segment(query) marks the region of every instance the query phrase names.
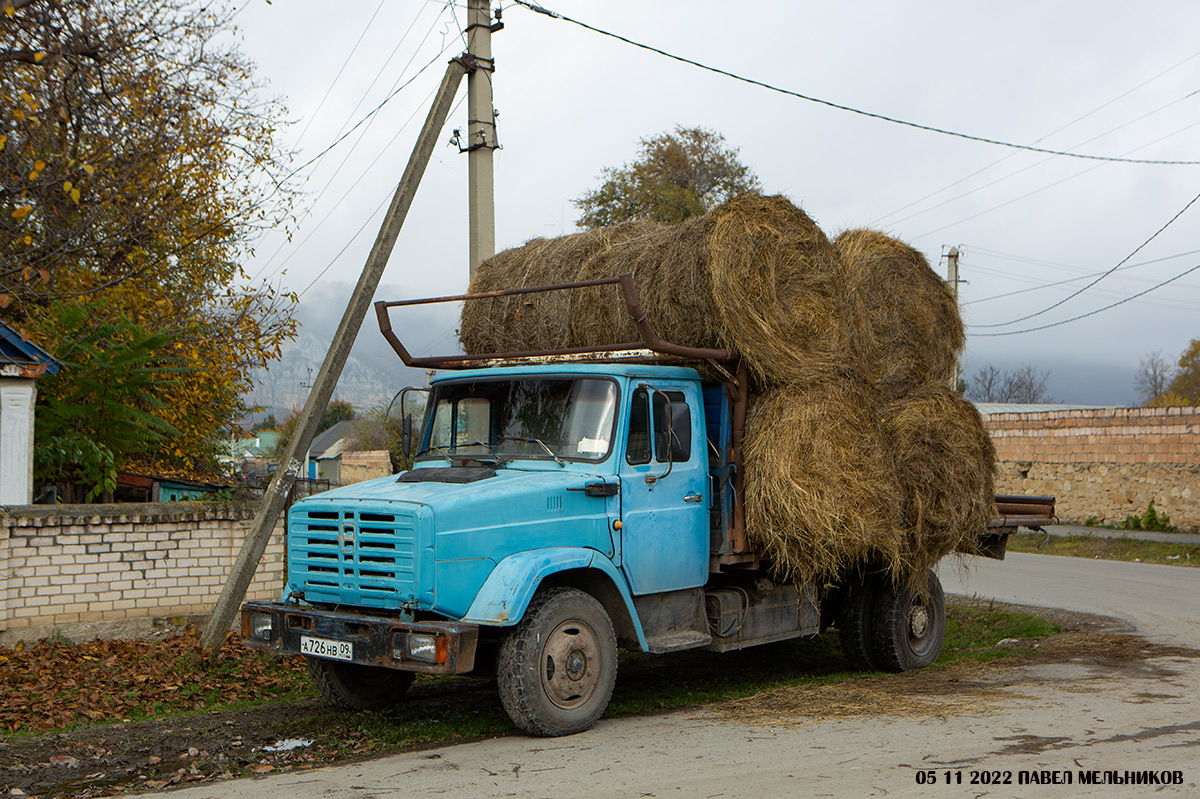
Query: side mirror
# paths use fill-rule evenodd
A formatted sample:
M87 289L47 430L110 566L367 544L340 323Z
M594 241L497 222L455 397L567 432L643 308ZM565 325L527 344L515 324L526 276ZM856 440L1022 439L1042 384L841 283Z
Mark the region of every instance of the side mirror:
M413 418L411 414L406 414L403 418L402 424L401 441L401 449L405 459L411 458L413 429Z

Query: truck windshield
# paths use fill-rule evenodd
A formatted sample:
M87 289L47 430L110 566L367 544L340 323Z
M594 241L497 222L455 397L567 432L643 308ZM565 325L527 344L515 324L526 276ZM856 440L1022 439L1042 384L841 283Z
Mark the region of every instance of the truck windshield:
M418 454L418 460L463 457L503 460L536 459L598 462L608 457L614 435L618 390L615 381L603 378L561 377L521 377L438 383L432 390L426 424L429 433L424 446Z

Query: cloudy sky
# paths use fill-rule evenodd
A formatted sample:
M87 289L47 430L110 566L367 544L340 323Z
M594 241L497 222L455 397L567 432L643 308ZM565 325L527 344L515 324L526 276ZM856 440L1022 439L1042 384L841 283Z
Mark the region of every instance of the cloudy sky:
M1119 403L1134 401L1133 375L1145 354L1159 350L1172 362L1200 332L1200 270L1088 318L1014 335L995 335L1063 322L1129 298L1200 265L1200 201L1134 254L1200 192L1200 165L1146 165L1045 155L933 133L839 110L734 80L506 3L503 29L493 37L495 98L502 149L495 154L497 247L575 230L574 198L596 184L601 168L634 158L638 139L682 124L718 130L772 192L788 195L831 234L849 227L875 226L914 244L944 274L943 249L960 246L963 312L969 327L967 370L1028 364L1051 371L1051 393L1061 401ZM1098 156L1200 162L1200 4L1183 0L1134 3L1105 0L982 4L955 2L666 2L545 0L546 7L607 31L735 74L856 109L979 137ZM335 283L355 281L448 58L464 50L465 8L436 0L349 0L334 7L325 0L248 0L238 17L242 47L274 94L286 100L293 123L280 134L300 164L323 152L357 122L359 127L302 173L304 193L290 237L278 230L260 239L248 273L300 292L306 305L335 295ZM455 109L392 256L380 298L459 293L467 283L466 158L448 143L451 128L466 124L465 102ZM411 331L416 350L451 348L453 319ZM1128 258L1124 266L1063 305L1011 325L1062 300Z

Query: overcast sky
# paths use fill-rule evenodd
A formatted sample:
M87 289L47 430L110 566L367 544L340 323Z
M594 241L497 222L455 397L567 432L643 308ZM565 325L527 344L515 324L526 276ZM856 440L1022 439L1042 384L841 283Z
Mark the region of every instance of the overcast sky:
M943 248L963 248L961 300L968 327L967 372L990 363L1006 368L1028 363L1053 372L1052 393L1068 401L1132 402L1132 375L1145 353L1160 350L1172 362L1200 331L1200 269L1144 296L1082 320L1021 335L982 336L1067 320L1129 297L1200 264L1200 201L1112 275L1060 307L1016 325L987 328L1045 309L1121 262L1200 193L1200 166L1126 164L1042 155L923 131L822 106L698 69L515 5L504 7L505 28L493 37L495 102L502 148L495 156L497 248L575 231L572 199L596 184L601 168L633 159L639 139L682 124L718 130L762 180L766 192L787 194L831 234L857 225L877 227L914 244L944 274ZM744 3L545 0L546 7L617 34L736 74L865 111L982 137L1083 154L1200 162L1200 2L1172 2L771 2ZM247 271L320 301L324 282L356 280L448 58L462 51L465 8L431 0L349 0L334 7L325 0L249 0L238 17L243 49L295 122L280 133L301 164L321 152L423 67L434 62L375 115L303 173L305 191L289 241L281 231L264 236ZM462 292L467 284L467 158L447 143L437 149L385 274L386 298ZM413 332L415 348L451 349L452 321ZM442 139L466 123L465 102L457 107ZM1093 387L1086 375L1110 375L1108 389Z

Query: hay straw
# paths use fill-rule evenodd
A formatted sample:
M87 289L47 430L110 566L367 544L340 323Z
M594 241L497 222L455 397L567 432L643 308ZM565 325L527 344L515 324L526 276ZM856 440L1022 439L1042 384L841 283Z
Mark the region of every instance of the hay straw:
M906 554L913 570L920 574L951 551L970 553L977 550L978 538L995 512L994 499L995 449L976 407L948 388L931 384L887 405L882 416L888 449L895 459L896 483L903 496L903 522L907 532Z
M835 246L843 261L848 289L853 300L861 309L861 322L849 330L860 363L888 400L896 399L927 383L949 382L965 340L965 332L952 291L933 271L922 254L905 243L873 230L857 229L844 232L836 238Z
M905 536L899 515L901 502L884 441L872 388L847 376L838 382L814 387L772 387L754 399L747 419L745 449L747 534L752 544L771 559L777 574L800 580L834 579L860 563L877 563L897 574L905 571Z

